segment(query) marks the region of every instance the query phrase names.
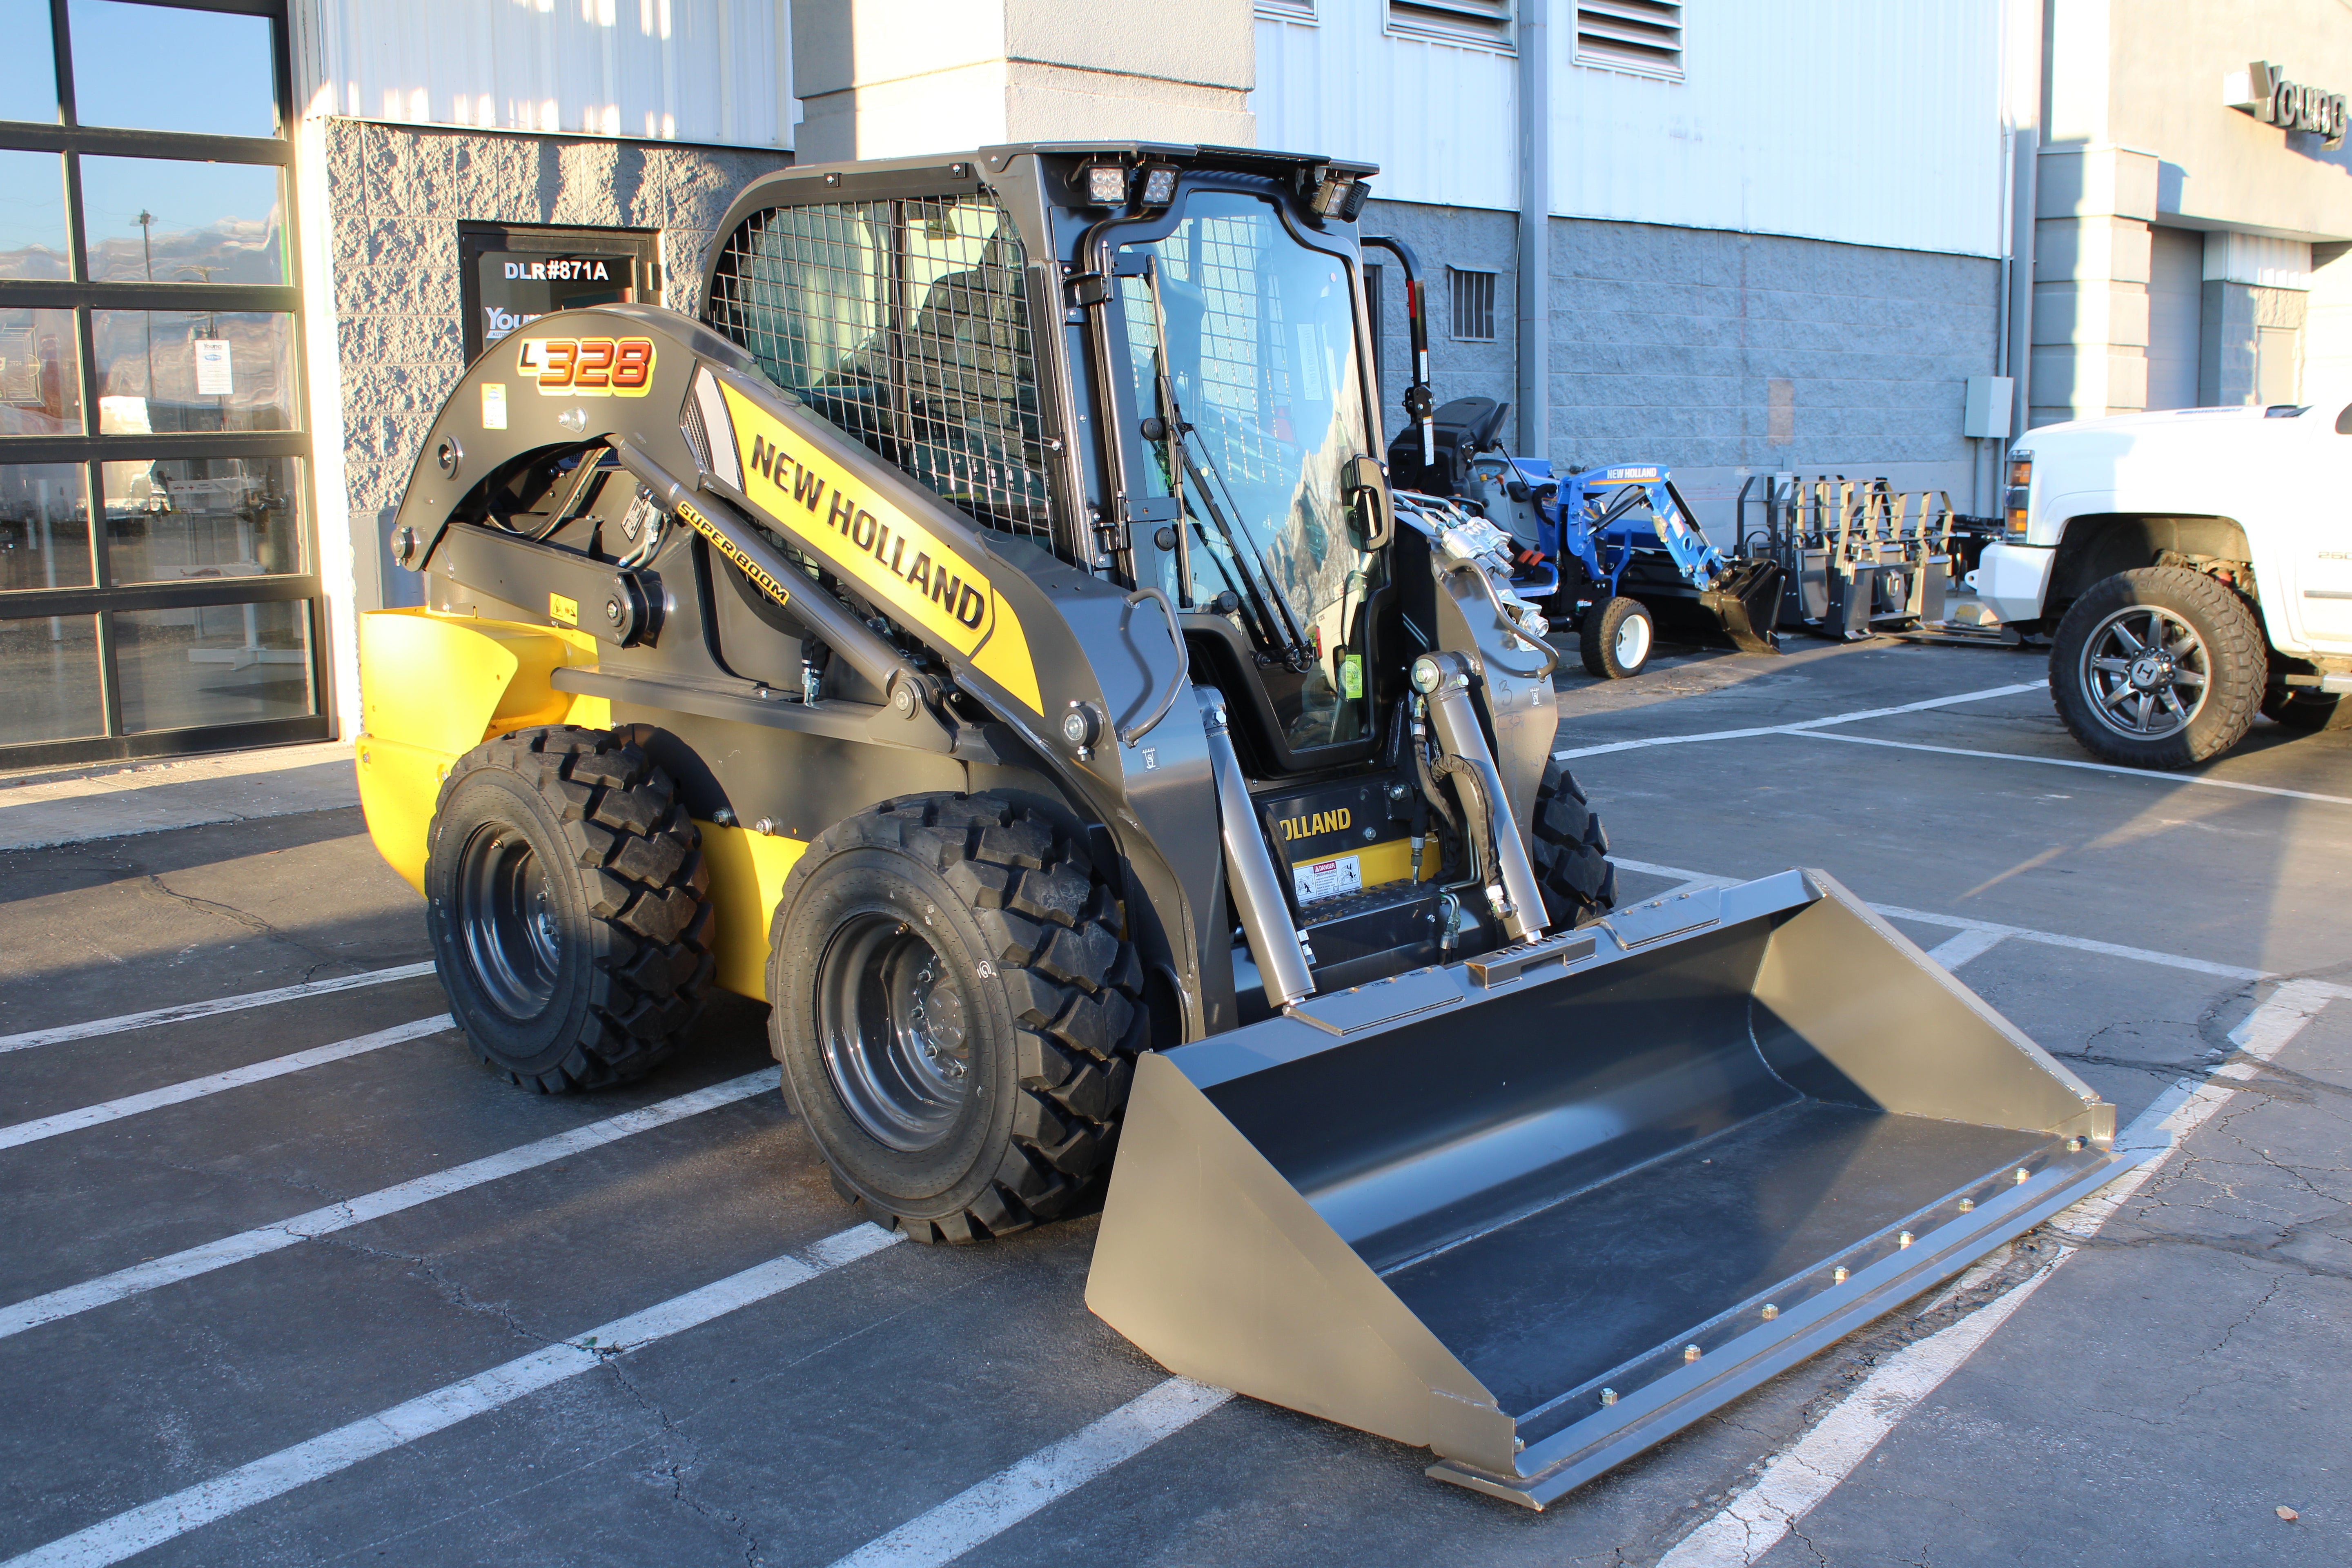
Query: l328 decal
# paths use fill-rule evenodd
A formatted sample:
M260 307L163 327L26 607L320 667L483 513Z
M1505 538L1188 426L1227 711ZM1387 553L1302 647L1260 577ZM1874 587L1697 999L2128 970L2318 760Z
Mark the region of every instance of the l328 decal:
M645 396L650 388L656 358L656 344L650 338L581 338L529 337L520 340L517 370L545 396Z

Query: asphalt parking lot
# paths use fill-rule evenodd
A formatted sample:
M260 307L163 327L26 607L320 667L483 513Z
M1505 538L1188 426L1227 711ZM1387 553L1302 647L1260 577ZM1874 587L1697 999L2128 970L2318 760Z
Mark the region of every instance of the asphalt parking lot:
M2055 721L2032 654L1877 642L1763 659L1686 654L1614 687L1567 680L1559 742L1607 822L1629 896L1810 865L1852 888L2107 1097L2150 1164L2064 1219L1538 1515L1424 1479L1424 1453L1168 1379L1084 1309L1090 1220L967 1249L893 1245L850 1220L775 1089L759 1008L722 1001L698 1050L621 1091L545 1099L495 1081L446 1029L416 900L375 858L355 808L305 810L0 855L0 1567L18 1563L2344 1563L2352 1553L2352 733L2297 734L2263 721L2241 748L2189 779L2093 767Z

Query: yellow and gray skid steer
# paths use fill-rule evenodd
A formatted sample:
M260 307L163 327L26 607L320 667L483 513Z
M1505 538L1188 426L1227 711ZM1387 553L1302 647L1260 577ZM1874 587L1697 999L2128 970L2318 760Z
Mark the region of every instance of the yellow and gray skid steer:
M1538 1508L1984 1255L2112 1175L2113 1109L1823 875L1801 871L1620 907L1600 823L1559 763L1549 628L1511 590L1508 537L1464 502L1390 492L1355 227L1371 169L1320 157L1129 143L995 147L961 158L798 168L757 181L726 216L701 281L701 318L625 304L541 316L473 363L426 437L389 541L426 604L364 617L359 781L376 844L423 896L441 980L469 1047L502 1076L543 1092L596 1088L688 1048L714 987L766 1002L785 1092L850 1204L920 1241L977 1241L1101 1205L1088 1304L1171 1370L1436 1451L1435 1475Z

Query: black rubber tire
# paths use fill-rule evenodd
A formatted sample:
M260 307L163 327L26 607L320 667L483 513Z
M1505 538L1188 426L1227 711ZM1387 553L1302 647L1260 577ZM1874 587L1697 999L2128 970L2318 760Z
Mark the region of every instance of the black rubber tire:
M1617 894L1615 868L1609 860L1606 831L1570 772L1559 760L1549 761L1537 795L1529 849L1550 929L1572 929L1606 914L1614 905Z
M2059 625L2050 656L2049 690L2059 717L2084 749L2107 762L2140 768L2178 769L2193 765L2234 747L2252 724L2267 679L2267 650L2263 632L2251 608L2238 594L2208 575L2181 567L2156 566L2126 571L2095 584L2071 605ZM2109 728L2092 711L2097 699L2082 686L2081 656L2095 629L2116 611L2136 605L2161 608L2189 623L2205 645L2210 666L2207 695L2187 728L2171 736L2140 741Z
M870 1221L922 1241L967 1242L1011 1233L1080 1210L1106 1179L1146 1024L1141 963L1126 940L1118 896L1078 842L1044 817L999 796L932 794L892 800L828 828L793 867L774 917L768 976L771 1046L782 1066L785 1093L830 1164L835 1189ZM961 1005L973 1086L944 1130L921 1148L900 1150L876 1138L846 1103L826 1060L817 1016L826 952L835 935L879 912L913 926L944 963Z
M1637 600L1619 595L1588 608L1582 620L1580 637L1581 662L1588 672L1598 679L1630 679L1645 668L1654 643L1654 623L1648 610ZM1636 617L1651 626L1650 635L1643 642L1640 658L1630 666L1621 662L1616 652L1619 634L1626 620Z
M2267 690L2259 705L2262 715L2289 728L2310 732L2352 728L2352 705L2346 705L2339 695L2302 689Z
M682 1046L710 987L712 917L697 827L669 778L643 750L652 727L628 726L614 731L562 727L516 731L487 742L457 761L441 787L428 835L426 923L441 981L458 1026L476 1056L511 1082L549 1093L597 1088L641 1076ZM559 947L543 1006L532 1013L501 1000L475 945L486 933L465 928L461 886L476 856L493 851L505 834L520 837L544 882L545 905Z

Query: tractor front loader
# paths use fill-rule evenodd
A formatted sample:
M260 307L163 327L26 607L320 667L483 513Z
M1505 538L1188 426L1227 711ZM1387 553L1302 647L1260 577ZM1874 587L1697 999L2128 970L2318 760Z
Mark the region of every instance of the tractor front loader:
M1538 1508L2037 1223L2112 1173L2113 1109L1822 875L1801 871L1620 907L1600 825L1559 763L1548 628L1512 587L1509 536L1462 501L1391 491L1382 464L1356 228L1370 168L1247 150L1126 144L998 147L961 158L796 168L753 184L724 219L701 286L702 319L625 304L542 316L483 353L437 416L392 528L394 556L425 580L426 606L364 617L359 782L375 842L424 898L439 973L468 1045L498 1073L542 1092L596 1088L688 1048L714 987L765 1001L784 1089L848 1203L920 1241L972 1242L1102 1205L1089 1305L1172 1370L1435 1450L1434 1474Z

